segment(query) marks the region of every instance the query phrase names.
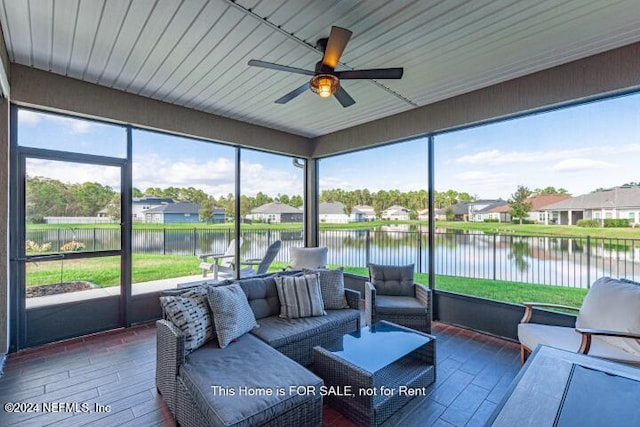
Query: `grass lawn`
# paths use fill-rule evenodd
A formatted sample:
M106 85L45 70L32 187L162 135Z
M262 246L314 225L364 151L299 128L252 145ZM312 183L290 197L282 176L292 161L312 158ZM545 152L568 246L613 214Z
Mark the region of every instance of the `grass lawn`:
M499 281L451 276L436 276L436 288L449 291L501 301L516 303L531 301L565 304L579 307L588 290L582 289L504 281ZM120 257L104 257L73 260L57 261L28 265L27 286L82 280L91 282L103 287L116 286L120 285ZM193 256L133 254L133 283L195 275L201 272L198 258ZM346 272L368 277L368 269L359 267L345 267ZM416 283L428 284L428 275L424 273L417 273ZM270 271L279 271L286 267L287 263L272 263Z
M27 286L82 280L94 283L102 287L119 286L120 282L120 257L103 257L72 260L56 261L35 264L28 264L27 275ZM133 254L132 283L135 283L200 274L202 270L198 266L200 260L194 256L155 255L145 254Z
M558 286L530 284L526 283L480 279L452 276L444 276L436 275L436 289L443 290L495 300L520 304L524 302L544 302L562 304L580 307L588 289L569 288ZM368 276L367 268L345 267L345 272L361 275ZM415 277L416 283L428 285L428 275L424 273L417 273Z

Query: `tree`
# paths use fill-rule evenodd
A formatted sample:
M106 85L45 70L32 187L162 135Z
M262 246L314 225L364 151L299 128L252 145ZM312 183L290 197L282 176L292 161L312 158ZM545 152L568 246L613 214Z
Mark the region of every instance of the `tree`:
M209 196L207 199L202 202L201 207L199 211L199 215L200 221L211 221L213 218L214 211L216 207L216 201L214 197Z
M543 194L548 194L546 195L553 194L569 194L567 190L563 188L556 188L552 186L548 186L542 189L538 188L536 188L532 193L536 195Z
M449 221L454 221L455 219L455 213L452 207L450 206L448 207L447 207L445 212L446 220Z
M118 192L113 195L113 196L106 206L106 210L107 214L113 221L117 222L121 222L121 194Z
M519 223L522 224L523 223L523 219L527 217L531 209L531 204L525 201L527 198L531 196L532 192L526 186L518 185L516 192L512 194L510 199L508 203L511 209L510 212L512 218L519 219Z
M303 199L301 195L295 195L291 197L291 206L298 208L301 208L303 205Z

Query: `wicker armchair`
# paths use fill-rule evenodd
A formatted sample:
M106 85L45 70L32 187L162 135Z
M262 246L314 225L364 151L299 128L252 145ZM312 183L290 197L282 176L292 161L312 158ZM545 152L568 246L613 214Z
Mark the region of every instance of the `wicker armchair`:
M387 266L370 264L370 281L365 283L365 322L370 325L380 320L385 320L427 333L431 333L431 291L422 285L413 282L413 265L403 266Z

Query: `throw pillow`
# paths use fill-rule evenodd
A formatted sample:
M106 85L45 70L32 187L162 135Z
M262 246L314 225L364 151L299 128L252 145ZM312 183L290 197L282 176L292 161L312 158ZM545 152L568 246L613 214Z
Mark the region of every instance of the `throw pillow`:
M201 346L214 337L210 314L206 294L199 290L197 291L189 291L177 296L168 296L160 298L161 306L166 318L172 322L185 336L185 353L188 354Z
M258 326L254 315L250 307L246 296L239 284L235 283L234 284L222 286L211 286L208 290L208 298L212 313L219 344L221 348L227 347L233 340L238 338Z
M345 295L344 276L343 267L334 270L324 269L313 270L303 269L303 274L318 274L321 293L325 309L340 309L349 308Z
M276 282L276 286L281 306L281 310L280 317L292 319L299 318L326 315L320 289L318 278L316 274L309 274L301 276L279 276L275 278Z

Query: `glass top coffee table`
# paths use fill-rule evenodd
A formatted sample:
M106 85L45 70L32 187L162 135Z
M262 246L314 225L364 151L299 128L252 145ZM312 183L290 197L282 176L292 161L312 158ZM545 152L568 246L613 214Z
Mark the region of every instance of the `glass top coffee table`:
M435 381L435 337L421 332L385 321L380 321L357 332L345 335L339 340L329 345L315 347L313 369L324 381L323 395L326 400L359 425L380 425L414 397L427 395L429 386Z

